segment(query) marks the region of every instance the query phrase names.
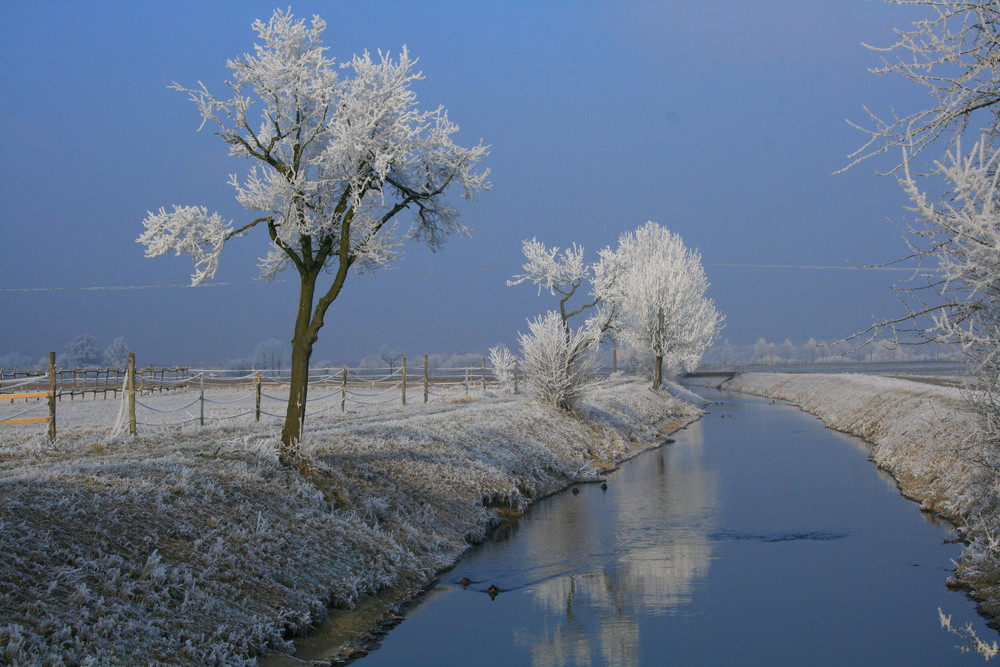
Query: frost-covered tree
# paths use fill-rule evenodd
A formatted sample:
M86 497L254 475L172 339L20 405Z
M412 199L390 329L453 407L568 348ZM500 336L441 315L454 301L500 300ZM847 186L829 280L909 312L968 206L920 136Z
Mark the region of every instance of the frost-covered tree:
M505 345L499 345L489 349L489 358L493 373L502 391L506 393L514 393L516 384L515 379L515 374L517 371L517 359Z
M285 368L289 358L287 344L282 343L279 339L273 337L257 343L248 361L249 367L254 369L276 371Z
M530 282L538 287L539 295L544 290L559 298L559 313L564 329L568 332L570 328L569 320L574 316L600 306L607 291L606 283L611 281L613 273L609 268L611 254L609 248L602 249L598 262L588 263L584 261L585 252L583 248L574 243L571 247L564 249L557 247L547 248L544 243L533 238L522 243L522 251L526 260L522 267L524 273L516 275L506 283L510 286ZM599 311L591 325L600 327L605 331L613 325L613 308ZM583 304L576 306L568 302L587 284L592 285Z
M103 361L103 356L96 338L91 335L86 334L78 336L66 344L66 356L64 360L65 367L93 367L100 366Z
M338 67L321 42L326 23L316 15L309 24L277 9L269 20L252 24L260 39L253 52L226 63L232 72L227 99L214 96L203 83L193 89L173 84L197 105L204 125L211 124L233 154L254 163L245 178L229 177L239 203L257 216L238 225L200 206L175 206L149 213L143 222L146 230L139 238L149 257L170 252L192 256L194 285L214 276L223 246L261 226L271 246L260 262L262 278L269 279L291 265L299 276L299 293L292 340L290 393L282 437L282 459L288 461L294 453L304 424L309 361L328 309L343 288L350 270L375 270L396 260L401 242L411 238L438 250L449 234L466 232L455 209L442 198L446 191L457 188L467 199L486 186L486 172L476 168L488 151L482 143L465 149L451 140L458 128L443 109L419 111L411 85L422 77L405 46L396 60L386 53L357 55ZM400 213L412 212L410 224L400 224Z
M717 337L722 325L722 317L706 294L709 284L702 267L700 253L686 248L680 236L652 221L636 230L622 235L615 251L618 263L618 273L612 299L618 307L620 320L617 335L627 344L640 350L645 350L653 357L653 388L658 390L664 379L664 366L672 374L693 369Z
M881 50L886 54L878 74L899 76L926 92L929 103L913 111L883 119L872 112L867 142L853 155L853 164L887 150L898 160L892 170L911 199L918 220L908 226L909 251L902 259L917 259L921 266L912 280L895 288L905 308L904 314L878 322L868 331L878 331L895 342L947 341L961 344L985 393L970 393L983 424L979 438L1000 448L1000 310L997 303L1000 287L1000 240L996 185L1000 126L1000 84L997 55L1000 45L1000 4L993 0L950 1L940 0L888 0L897 4L926 9L927 17L914 22L909 30L896 30L896 42ZM989 464L1000 471L1000 461Z
M103 354L105 363L110 367L119 368L125 368L128 364L128 357L131 351L125 337L116 337L105 350Z
M984 139L967 153L963 153L959 141L948 153L945 160L935 163L935 171L948 185L948 194L943 198L931 197L921 190L905 163L902 182L913 202L918 224L910 228L913 254L931 260L932 270L921 273L926 281L918 287L898 291L908 310L907 318L890 323L895 327L927 317L931 325L917 327L924 336L959 343L967 353L980 379L995 392L1000 390L1000 186L1000 151Z
M526 260L522 268L524 272L506 283L511 286L529 282L559 298L559 310L529 321L529 334L520 334L519 340L526 371L540 399L564 409L572 408L583 384L595 370L591 350L614 325L617 309L614 303L606 300L614 281L616 256L607 247L601 251L597 263L584 262L584 249L576 244L566 249L548 248L536 239L523 241L522 250ZM583 326L573 329L570 319L585 312L592 313ZM571 305L570 300L588 286L584 303ZM550 330L555 315L562 330L561 338L556 338Z

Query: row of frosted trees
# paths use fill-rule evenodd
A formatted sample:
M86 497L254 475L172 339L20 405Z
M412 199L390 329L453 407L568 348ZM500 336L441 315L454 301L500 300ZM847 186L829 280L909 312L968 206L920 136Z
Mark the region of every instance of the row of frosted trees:
M611 338L630 367L651 376L653 390L681 372L693 369L718 336L723 318L706 294L709 285L698 252L687 248L679 235L652 221L620 237L616 248L604 247L594 262L586 262L583 248L575 244L564 249L546 246L534 238L523 242L525 261L522 272L507 284L516 285L529 282L558 299L558 310L550 310L528 322L528 332L519 335L519 344L524 368L539 399L567 410L575 404L586 381L594 374L596 348L603 339ZM515 357L505 348L494 348L490 353L496 369L508 367Z

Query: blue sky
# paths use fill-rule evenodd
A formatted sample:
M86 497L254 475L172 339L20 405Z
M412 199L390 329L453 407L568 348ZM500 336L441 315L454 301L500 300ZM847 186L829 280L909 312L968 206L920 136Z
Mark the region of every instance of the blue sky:
M833 176L864 138L844 120L865 121L864 104L879 111L911 109L923 103L922 92L866 71L879 60L862 42L886 46L918 13L878 0L791 0L498 2L345 0L291 4L296 16L321 15L327 22L326 43L339 61L363 50L410 48L427 78L415 88L423 107L445 106L461 128L458 143L491 143L492 190L460 208L473 236L453 239L437 254L413 245L392 272L352 277L328 317L313 359L351 363L387 344L413 355L484 350L500 342L513 347L527 319L556 304L529 286L506 287L506 280L521 267L520 242L534 235L551 246L579 243L592 252L651 219L672 229L701 252L717 306L728 317L723 337L736 345L768 340L838 339L866 327L875 317L900 314L889 286L907 274L745 265L844 267L889 261L906 253L897 224L908 221L905 199L894 179L876 176L895 156ZM103 346L124 335L142 363L206 365L249 354L260 339L289 339L297 291L290 272L274 283L254 282L264 236L250 236L225 251L214 287L189 288L188 258L146 258L136 241L146 211L176 204L203 205L239 222L249 215L235 203L226 177L247 170L210 131L196 132L200 119L193 104L167 84L204 82L221 96L229 59L253 48L252 20L269 17L276 5L259 1L37 2L0 4L0 117L7 159L0 160L0 199L5 214L0 272L0 350L39 358L80 334L93 334ZM79 289L163 285L141 289Z

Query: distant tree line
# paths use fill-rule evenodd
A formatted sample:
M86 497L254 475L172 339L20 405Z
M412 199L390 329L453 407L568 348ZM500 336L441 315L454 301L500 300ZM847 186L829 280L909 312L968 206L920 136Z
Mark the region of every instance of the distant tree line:
M740 365L773 365L859 363L962 361L965 357L961 350L954 345L938 342L916 345L907 345L888 340L878 340L864 346L859 346L851 341L837 340L830 341L810 338L805 341L794 342L787 338L779 342L767 340L761 337L751 344L733 344L727 340L720 341L706 353L702 361L707 364Z
M104 349L95 336L88 334L81 334L66 343L63 351L58 353L56 359L56 366L63 369L76 368L92 368L101 367L126 368L131 350L128 343L124 337L117 337ZM10 352L0 356L0 368L9 369L42 369L48 367L48 356L35 360L18 352Z

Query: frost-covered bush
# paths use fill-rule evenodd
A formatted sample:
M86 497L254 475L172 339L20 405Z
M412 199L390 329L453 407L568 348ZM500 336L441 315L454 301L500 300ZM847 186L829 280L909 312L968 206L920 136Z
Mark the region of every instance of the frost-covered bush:
M529 334L519 333L519 342L527 380L536 398L542 402L564 409L570 409L575 406L585 385L593 376L596 370L596 360L588 348L596 333L592 329L582 328L567 331L559 314L552 311L528 321Z
M506 346L501 345L489 349L489 358L493 373L503 393L514 393L515 389L515 372L517 372L517 359Z

